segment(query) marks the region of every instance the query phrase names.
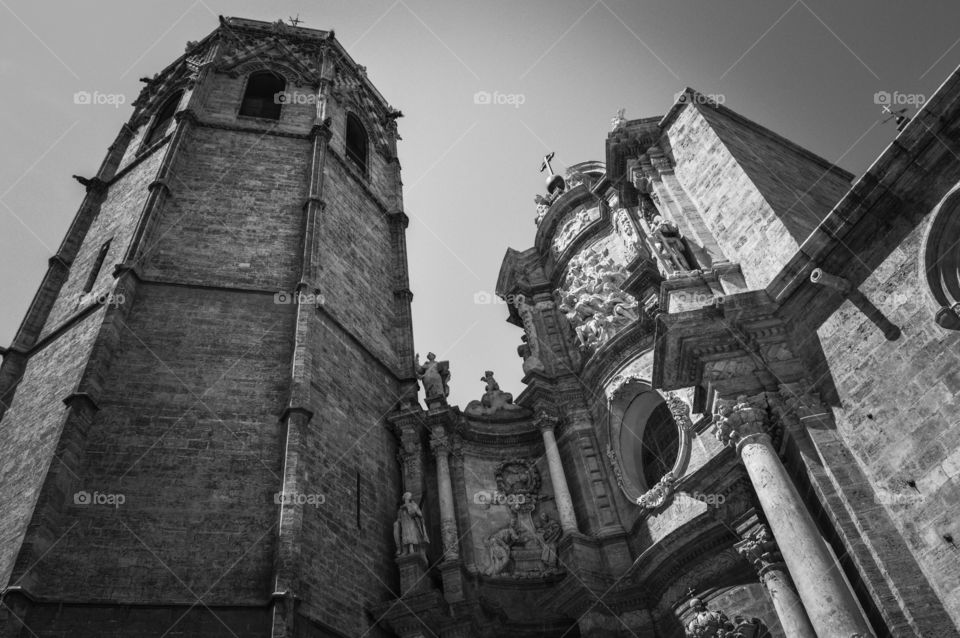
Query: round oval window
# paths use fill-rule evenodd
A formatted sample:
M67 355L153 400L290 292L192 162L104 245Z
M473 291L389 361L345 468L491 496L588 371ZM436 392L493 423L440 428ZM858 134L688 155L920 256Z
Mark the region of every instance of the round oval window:
M655 485L673 466L678 456L680 441L676 423L668 405L660 394L654 391L646 391L639 394L631 401L624 413L619 436L620 459L625 478L640 490L645 490Z

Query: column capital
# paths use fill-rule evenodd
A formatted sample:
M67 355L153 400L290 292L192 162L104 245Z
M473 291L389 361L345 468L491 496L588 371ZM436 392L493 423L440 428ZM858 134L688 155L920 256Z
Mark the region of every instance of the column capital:
M536 415L534 419L533 424L542 432L549 430L553 431L557 430L561 422L559 417L549 413L545 410L540 410Z
M435 456L446 455L452 450L452 440L443 430L437 430L432 433L429 440L429 445Z
M769 529L766 525L761 524L750 533L746 534L743 540L734 544L734 549L754 566L761 578L766 572L775 567L784 568L783 561L776 543Z
M735 448L739 454L743 444L750 441L765 438L769 441L770 429L769 425L768 404L765 393L752 396L741 395L734 401L721 401L713 418L714 432L717 439L724 445Z

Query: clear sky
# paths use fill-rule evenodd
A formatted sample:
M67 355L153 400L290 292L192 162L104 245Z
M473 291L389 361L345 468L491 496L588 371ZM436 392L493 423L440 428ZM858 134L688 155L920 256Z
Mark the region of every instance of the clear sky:
M186 41L199 39L217 27L217 14L272 20L298 15L306 27L332 29L390 102L402 110L400 155L404 176L416 348L452 362L451 401L462 406L483 394L482 371L493 369L503 389L520 394L520 329L505 323L506 306L474 303L476 293L493 292L505 248L526 249L534 241L534 195L544 189L539 164L544 153L555 150L558 168L584 160L602 160L610 118L623 106L629 119L663 114L684 85L719 97L727 106L860 175L896 134L893 123L884 123L875 92L929 95L960 62L960 4L954 1L820 0L489 0L468 2L439 0L270 2L199 0L179 2L0 0L0 70L5 90L0 105L0 329L0 343L8 345L84 193L71 174L93 175L141 87L138 78L157 72L183 52ZM79 91L124 95L125 104L74 104L73 94ZM477 91L497 92L499 104L475 104Z

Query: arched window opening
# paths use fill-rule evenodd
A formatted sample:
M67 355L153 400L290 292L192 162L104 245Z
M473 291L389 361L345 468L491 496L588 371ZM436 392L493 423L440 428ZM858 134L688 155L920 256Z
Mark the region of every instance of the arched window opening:
M368 168L368 139L367 134L363 125L353 113L347 115L346 132L346 156L365 174Z
M182 92L177 92L165 101L156 114L152 125L144 143L144 148L150 147L161 139L166 134L170 124L173 119L182 96Z
M280 118L282 99L281 95L287 86L284 79L269 71L260 71L249 75L239 114L245 116L276 120Z

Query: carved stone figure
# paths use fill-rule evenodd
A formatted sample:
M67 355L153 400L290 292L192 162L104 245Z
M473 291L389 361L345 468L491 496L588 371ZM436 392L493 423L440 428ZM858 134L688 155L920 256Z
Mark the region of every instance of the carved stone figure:
M507 526L490 535L484 542L487 553L487 566L482 572L489 576L495 576L501 574L506 568L510 560L511 547L519 542L521 537L514 520Z
M553 244L554 251L558 254L562 252L567 248L577 235L593 222L600 218L600 212L599 208L594 208L590 209L581 209L564 223L554 237Z
M541 560L547 570L556 568L558 558L557 553L557 546L562 533L562 529L559 523L553 519L545 512L541 512L538 517L536 531L537 539L541 546Z
M418 378L422 383L426 399L441 398L445 398L449 393L449 388L448 383L451 377L448 361L436 361L436 355L430 351L427 356L427 362L421 366L419 354L416 355L416 373Z
M675 224L658 215L653 217L651 226L653 234L652 241L663 266L667 273L682 272L691 270L690 264L686 257L685 245L678 228Z
M695 597L689 602L690 609L695 611L695 615L685 628L685 634L687 638L759 638L764 635L768 635L768 629L764 627L760 620L756 618L747 618L739 615L735 616L732 622L722 611L709 611L701 599Z
M628 275L626 269L614 261L605 250L602 254L593 249L589 249L571 259L563 287L557 289L560 310L564 312L574 329L582 346L592 349L600 346L614 336L618 331L638 318L638 302L621 288Z
M723 612L709 610L700 598L693 598L688 606L697 613L687 625L686 630L686 638L732 638L735 627Z
M625 246L628 259L634 259L639 252L638 245L639 237L631 219L625 209L621 209L617 213L615 218L617 231Z
M494 378L494 373L488 370L480 380L486 383L485 389L486 391L480 401L471 401L467 406L465 410L466 414L479 415L490 415L502 411L513 411L522 410L521 407L513 403L513 397L511 393L501 391L498 384Z
M417 503L413 501L412 493L406 491L403 495L403 502L399 508L397 518L393 527L394 538L397 548L397 555L414 554L419 546L430 542L425 527L423 514Z
M620 108L615 116L611 120L611 131L614 131L624 126L627 120L625 117L625 108Z

